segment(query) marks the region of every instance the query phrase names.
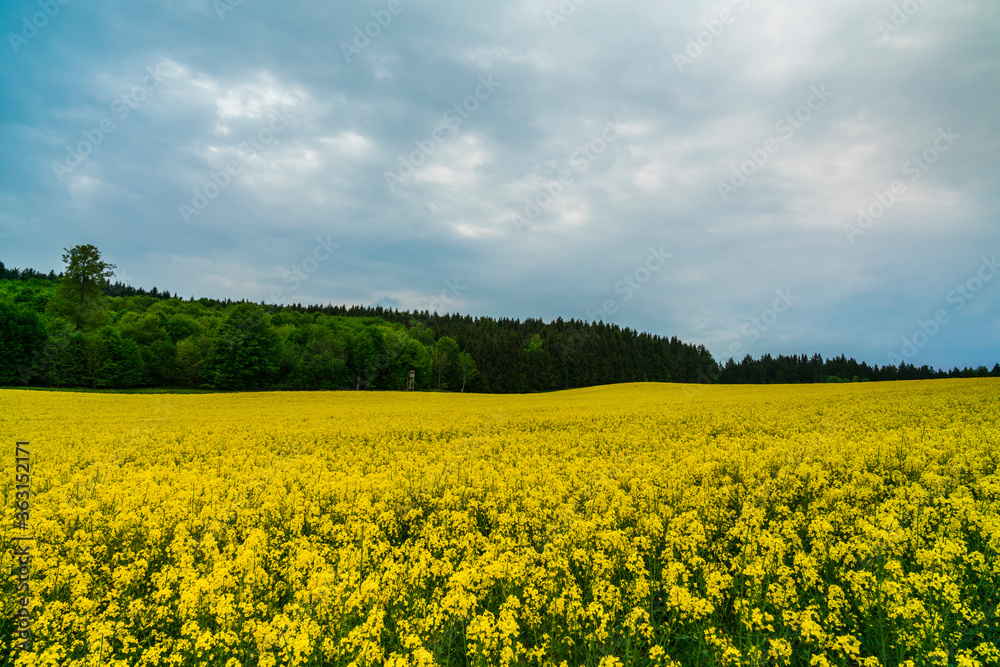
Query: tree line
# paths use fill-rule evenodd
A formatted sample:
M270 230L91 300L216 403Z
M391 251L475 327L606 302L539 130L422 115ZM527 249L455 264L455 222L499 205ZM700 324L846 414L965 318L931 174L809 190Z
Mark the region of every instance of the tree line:
M1000 363L994 365L992 370L982 365L976 368L954 368L948 371L933 368L928 365L916 366L902 361L899 366L888 365L881 367L854 360L843 355L824 360L821 355L780 355L773 357L769 354L764 354L757 360L748 355L739 363L730 358L719 371L716 379L719 383L732 384L769 384L911 380L1000 376Z
M347 305L278 305L228 300L184 298L156 288L149 290L111 281L115 267L103 260L96 246L84 245L65 250L63 273L7 268L0 261L0 385L112 388L147 387L195 387L233 390L306 389L403 390L413 370L415 388L500 393L547 391L635 381L735 383L776 383L918 379L990 375L985 368L945 371L907 365L877 367L841 357L824 360L820 355L747 357L718 364L704 346L600 322L476 317ZM1000 376L1000 363L991 372Z
M232 389L404 389L413 370L415 388L502 393L545 391L632 381L693 381L701 368L715 363L706 348L605 323L501 319L391 310L380 307L258 304L244 301L183 298L155 288L149 291L110 281L116 267L103 261L95 246L78 246L64 253L65 270L58 274L0 267L0 384L108 388L169 386Z

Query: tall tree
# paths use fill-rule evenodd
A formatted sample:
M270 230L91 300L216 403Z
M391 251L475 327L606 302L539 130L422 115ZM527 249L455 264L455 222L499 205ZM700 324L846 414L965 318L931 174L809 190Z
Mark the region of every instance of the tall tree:
M99 250L93 245L88 244L66 249L62 257L66 267L55 297L50 303L53 312L67 318L80 329L92 329L108 323L107 308L103 292L109 285L109 278L114 275L115 266L103 261Z
M201 371L209 352L211 341L206 335L187 337L176 344L176 350L174 380L180 384L187 386L197 386L201 377Z
M26 382L28 369L36 356L44 346L46 339L43 324L38 314L24 307L0 302L0 384L10 384Z
M456 341L452 338L448 336L442 336L433 347L431 350L431 354L433 369L437 382L437 389L447 388L450 383L442 381L446 378L445 373L451 368L457 364L460 349Z
M207 376L213 384L226 389L262 389L270 387L279 368L280 340L259 307L251 303L241 303L232 307L220 327L208 353L205 370Z
M462 379L461 391L463 392L467 382L475 377L478 371L477 370L475 362L470 354L466 352L461 352L458 356L458 366Z
M387 348L382 329L378 326L367 326L362 332L355 337L350 348L349 367L355 389L370 388L380 377L386 364L387 354Z
M346 360L346 346L328 326L305 324L294 329L285 342L285 353L290 366L286 383L289 388L298 389L339 389L346 388L350 381Z

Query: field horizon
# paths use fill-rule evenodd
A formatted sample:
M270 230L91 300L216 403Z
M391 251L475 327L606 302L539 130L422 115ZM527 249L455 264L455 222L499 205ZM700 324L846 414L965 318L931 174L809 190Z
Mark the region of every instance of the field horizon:
M358 391L353 389L289 389L237 390L178 387L97 388L85 387L5 386L0 386L0 392L51 392L132 395L204 395L217 394L226 395L309 394L358 394L371 393L385 395L416 395L489 396L493 397L508 396L526 396L564 394L635 386L693 388L699 392L719 388L727 390L753 388L808 387L820 390L840 386L873 386L885 383L877 382L782 383L749 383L727 384L662 381L640 381L602 384L591 386L549 390L535 390L517 393L497 394L470 391L460 392L432 389L411 391L387 389ZM949 378L894 380L890 384L901 385L954 382L962 383L972 381L999 382L999 377Z

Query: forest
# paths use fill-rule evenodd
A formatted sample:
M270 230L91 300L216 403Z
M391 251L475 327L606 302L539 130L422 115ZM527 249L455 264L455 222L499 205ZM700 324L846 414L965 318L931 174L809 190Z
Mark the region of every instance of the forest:
M507 393L546 391L637 381L704 383L797 383L917 379L1000 375L1000 367L945 371L905 364L880 367L841 357L824 360L820 355L782 356L717 363L705 347L602 322L501 319L341 305L281 305L203 298L186 298L153 288L149 290L111 281L115 266L103 261L97 248L88 244L65 251L63 272L8 268L0 261L0 386L120 388L155 387L236 390L400 390L407 387L410 371L415 371L414 389Z

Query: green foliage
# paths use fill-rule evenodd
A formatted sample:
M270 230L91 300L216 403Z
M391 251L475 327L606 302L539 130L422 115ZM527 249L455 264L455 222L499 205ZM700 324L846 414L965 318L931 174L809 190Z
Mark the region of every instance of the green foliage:
M284 386L291 389L325 390L348 388L350 380L347 363L347 354L345 342L337 336L331 328L313 324L305 324L293 329L285 342L285 351L284 358L287 364L287 379Z
M407 335L404 330L399 330L386 326L369 326L357 338L352 350L350 366L356 388L392 390L402 390L406 388L410 370L415 371L415 387L424 389L430 386L432 367L431 354L423 344Z
M176 344L176 351L173 381L183 386L195 387L201 384L202 372L211 344L210 339L206 336L185 338Z
M197 335L201 333L201 329L190 315L179 313L166 317L165 328L170 339L175 343Z
M123 337L136 341L139 345L148 346L155 342L169 339L169 335L164 326L166 318L161 315L150 313L141 314L136 312L127 312L119 319L116 326Z
M456 341L448 336L442 336L431 349L432 367L437 389L449 388L453 386L458 364L460 349Z
M539 333L535 333L527 345L526 350L529 355L533 355L542 351L544 343Z
M382 328L375 326L371 326L366 328L354 339L349 351L348 366L355 389L362 389L375 388L375 383L384 370L387 363L387 351Z
M145 369L142 354L138 345L135 341L123 338L114 327L106 326L95 332L77 332L71 341L70 350L78 359L78 367L83 370L78 379L95 388L126 387L133 387L141 385Z
M44 312L50 299L54 296L57 286L55 282L32 279L32 280L19 283L11 282L6 283L10 286L10 291L6 292L8 298L4 299L4 293L0 292L0 300L9 300L13 303L23 305L39 313Z
M700 369L714 367L708 351L678 341L629 331L605 323L521 321L401 312L356 306L261 306L203 298L186 300L117 283L101 290L112 270L94 246L79 246L67 252L68 271L62 276L12 269L0 275L0 300L37 314L45 330L29 359L20 361L19 381L37 385L75 387L175 386L238 389L335 389L404 390L410 371L415 371L415 388L503 393L553 390L615 382L693 380Z
M460 391L464 392L465 387L468 382L475 378L478 372L475 362L471 356L465 352L460 352L458 359L458 369L461 376L461 387Z
M418 341L408 337L402 331L395 334L396 353L391 366L387 375L392 381L385 387L389 389L401 390L406 388L409 371L415 370L415 388L424 390L430 386L432 361L430 353L427 348Z
M420 342L426 347L431 348L435 343L434 332L422 322L415 319L411 319L409 325L409 335Z
M140 347L145 369L142 384L149 386L161 386L171 384L176 372L177 351L177 345L168 339L159 339L154 341L148 346Z
M73 386L78 384L76 380L79 370L76 366L76 361L71 355L69 350L74 331L73 325L59 318L53 318L45 321L45 343L39 352L35 354L26 369L25 377L27 381L49 386Z
M210 383L225 389L263 389L271 386L277 376L280 347L280 341L259 307L253 304L243 303L233 307L222 324L209 350L204 369L205 376Z
M27 378L27 369L45 344L45 332L41 319L37 313L21 305L14 305L0 302L0 384L6 385L25 382Z
M548 391L623 382L752 383L807 383L833 381L909 380L942 377L1000 376L1000 365L942 371L910 365L873 367L842 356L825 360L819 355L730 359L721 368L706 349L676 339L632 331L604 322L517 320L407 312L357 306L259 306L205 298L184 300L159 291L107 283L115 267L103 261L97 248L88 244L65 251L65 274L0 267L0 325L0 381L49 386L168 386L273 389L404 389L410 370L416 371L416 388L501 393ZM121 341L108 334L93 336L110 323ZM28 324L24 334L24 312L35 314ZM44 328L39 336L36 321Z
M103 292L109 285L109 278L113 275L115 266L103 261L99 251L95 246L89 244L76 246L67 250L62 257L66 267L55 297L49 305L52 312L68 319L79 328L95 328L108 322L107 305Z

